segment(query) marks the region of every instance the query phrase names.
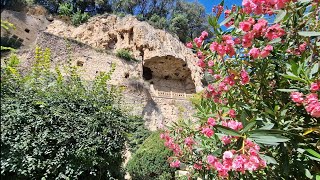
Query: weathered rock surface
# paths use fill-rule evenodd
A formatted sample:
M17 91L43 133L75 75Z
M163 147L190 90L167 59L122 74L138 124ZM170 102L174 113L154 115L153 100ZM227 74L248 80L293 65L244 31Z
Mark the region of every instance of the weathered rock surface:
M134 16L127 16L123 18L118 17L114 15L103 15L92 18L86 23L78 27L74 27L66 24L62 21L56 20L48 26L46 32L54 34L58 36L72 38L96 48L110 50L114 52L119 49L127 49L133 52L133 54L136 59L143 60L143 64L150 68L150 66L158 68L152 68L154 76L163 78L169 76L167 79L176 79L185 80L187 76L191 74L191 78L197 90L201 90L202 85L201 80L200 70L196 64L196 56L178 40L168 33L162 30L156 29L147 23L138 21ZM165 61L172 61L169 63Z
M51 51L51 57L53 66L62 66L69 62L77 66L81 72L82 77L88 80L93 80L96 75L101 72L107 72L111 70L111 64L115 64L116 68L111 78L110 84L118 86L124 86L125 90L123 94L124 106L134 115L139 115L143 116L149 129L154 130L161 126L177 120L179 118L191 118L194 111L191 104L188 100L191 94L202 89L200 70L196 64L197 59L190 50L170 34L161 30L155 29L145 22L140 22L132 16L122 18L112 15L103 15L91 19L86 23L78 27L74 27L59 20L55 20L47 26L44 22L39 24L40 29L36 33L32 39L36 43L30 43L30 49L19 50L18 53L22 61L22 68L26 69L33 63L34 51L32 44L36 44L43 48L49 48ZM137 61L127 61L117 57L115 54L120 49L125 49L130 50ZM27 24L23 24L22 28L30 27ZM21 21L18 18L17 23ZM41 31L46 28L45 32ZM27 19L31 17L26 16Z

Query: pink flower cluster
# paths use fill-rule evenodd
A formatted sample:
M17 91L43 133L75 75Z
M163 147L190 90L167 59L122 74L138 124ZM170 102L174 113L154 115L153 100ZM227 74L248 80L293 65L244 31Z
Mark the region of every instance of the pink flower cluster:
M270 45L268 45L262 50L261 50L257 48L253 48L249 51L249 55L254 59L258 58L259 57L264 58L268 56L273 49L274 48Z
M213 52L217 52L220 56L229 55L227 56L231 57L235 55L235 51L234 46L235 44L239 44L240 43L239 39L233 39L232 36L228 35L223 35L221 43L216 42L212 42L211 46L210 44L210 50Z
M311 93L307 95L304 98L304 94L299 92L291 92L290 96L292 101L294 102L299 106L303 105L305 108L308 114L309 114L313 117L319 118L320 116L320 103L318 98L318 94L314 93L320 90L320 81L319 81L311 84L310 89Z
M165 141L164 145L173 151L175 156L179 156L183 153L182 152L180 148L179 144L176 144L173 139L173 138L170 137L168 133L164 133L160 135L160 138L165 140Z
M290 2L292 0L243 0L242 3L244 10L245 13L249 14L253 13L258 15L263 14L267 14L272 15L273 13L273 9L281 9L285 7L286 3Z
M234 150L226 151L223 154L222 159L218 159L218 158L212 155L208 155L207 157L207 161L209 165L209 168L213 169L217 171L219 176L225 178L223 177L228 177L228 172L231 171L235 171L243 173L247 170L252 171L258 170L266 167L266 162L262 159L260 158L259 153L260 147L256 144L250 141L251 140L247 140L245 141L245 145L243 148L242 153Z

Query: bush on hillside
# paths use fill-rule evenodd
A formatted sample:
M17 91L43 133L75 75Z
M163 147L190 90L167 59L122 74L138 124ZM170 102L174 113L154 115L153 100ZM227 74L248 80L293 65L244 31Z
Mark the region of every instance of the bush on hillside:
M111 71L100 75L92 82L83 82L74 67L65 67L66 76L62 76L60 71L57 67L55 72L50 71L50 52L37 49L35 63L32 70L23 77L17 69L19 62L17 56L12 56L3 68L1 66L1 179L42 179L123 179L123 171L121 167L123 160L123 153L125 146L126 136L132 129L138 129L141 124L142 119L129 117L118 106L119 97L117 88L107 86L106 81L110 79Z
M87 13L86 12L82 13L81 11L78 11L71 16L71 21L74 26L78 26L83 23L87 22L90 17L91 16Z
M71 16L73 12L73 8L72 4L67 2L68 3L63 3L59 5L58 14L60 15Z
M117 49L116 56L123 59L127 61L136 61L133 57L130 51L125 49L119 49L118 51Z
M154 180L158 179L164 180L168 180L172 179L174 174L174 170L170 168L167 162L167 158L172 155L172 152L165 148L164 141L160 139L160 132L155 132L150 135L144 142L136 152L128 163L126 168L134 180Z

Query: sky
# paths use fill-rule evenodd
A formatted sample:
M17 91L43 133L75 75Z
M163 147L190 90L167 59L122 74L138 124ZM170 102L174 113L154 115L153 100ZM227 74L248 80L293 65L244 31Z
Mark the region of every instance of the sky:
M222 1L220 0L195 0L197 1L203 5L205 6L206 10L206 12L210 14L212 10L212 7L215 5L219 4ZM226 7L230 8L233 4L240 5L241 5L242 1L243 0L225 0L225 7Z

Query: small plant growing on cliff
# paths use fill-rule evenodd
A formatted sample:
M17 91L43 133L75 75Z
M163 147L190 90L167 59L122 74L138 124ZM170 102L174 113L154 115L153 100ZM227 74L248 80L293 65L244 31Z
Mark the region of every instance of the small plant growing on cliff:
M64 3L60 4L58 11L59 15L71 16L73 12L73 7L71 3Z
M123 59L127 61L137 61L136 59L132 57L132 55L130 51L125 49L119 49L118 51L117 49L116 56Z
M78 26L83 23L87 22L90 17L90 15L89 14L85 12L86 13L81 13L81 11L78 11L72 15L71 20L72 24L76 26Z

